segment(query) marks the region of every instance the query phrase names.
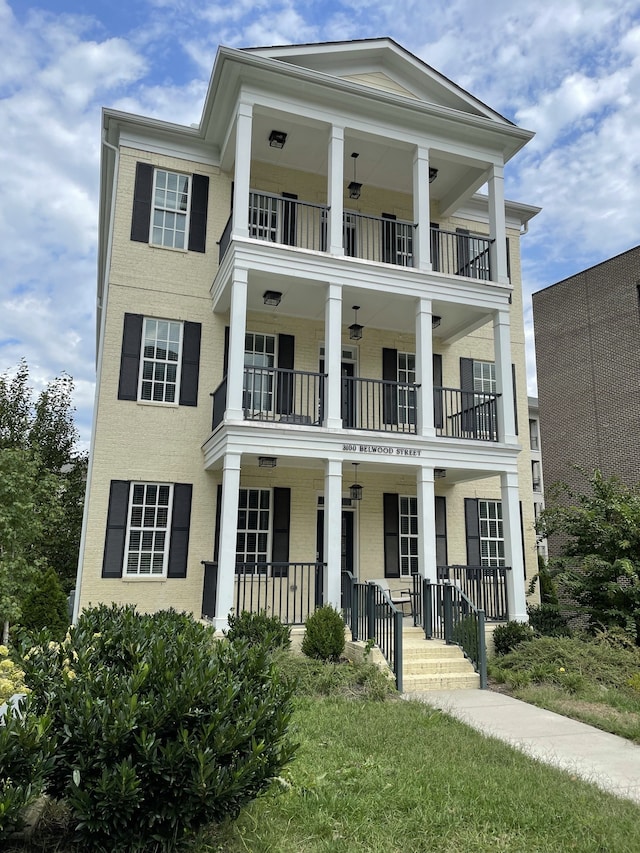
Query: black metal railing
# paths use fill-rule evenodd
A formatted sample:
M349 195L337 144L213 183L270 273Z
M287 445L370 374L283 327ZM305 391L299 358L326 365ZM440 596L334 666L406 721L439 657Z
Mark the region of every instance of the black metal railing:
M456 438L498 441L497 399L501 395L434 386L434 420L437 435Z
M382 380L357 377L342 377L342 409L344 428L390 432L417 433L416 419L419 385Z
M487 281L491 280L490 246L493 241L486 237L468 233L452 232L437 228L430 227L432 266L434 271L442 272L446 274L467 277Z
M510 567L503 566L499 567L481 566L451 565L451 566L437 566L437 581L449 581L464 592L476 607L483 610L486 618L492 621L509 621L508 601L506 580L507 572L511 571Z
M243 612L265 612L280 619L283 623L292 625L303 624L308 616L323 604L323 580L325 564L317 562L310 563L290 562L252 563L236 563L234 582L234 610L237 615ZM218 563L202 561L205 568L202 604L202 617L213 618L216 614L218 575Z
M324 417L323 409L325 374L279 368L246 367L244 371L243 390L243 405L244 417L248 420L273 421L320 426Z
M212 414L212 432L222 423L226 409L227 389L227 377L225 377L217 388L211 395L213 401Z
M426 639L442 639L448 644L459 645L480 676L480 688L486 689L487 681L485 623L485 615L483 610L477 607L459 587L446 581L432 583L430 579L420 578L416 582L421 585L422 625Z
M249 199L249 237L280 244L326 252L327 234L327 206L293 199L265 192L251 191Z
M230 215L224 228L218 244L219 248L219 264L221 264L230 242L232 227L232 215Z
M413 223L400 220L345 211L343 215L343 244L345 255L352 257L407 267L412 267L414 263L413 244L415 227Z
M350 628L353 640L366 642L372 640L382 653L394 674L398 691L402 693L402 668L403 664L402 643L403 614L392 602L387 592L373 582L359 584L350 572L342 572L342 599L345 624Z

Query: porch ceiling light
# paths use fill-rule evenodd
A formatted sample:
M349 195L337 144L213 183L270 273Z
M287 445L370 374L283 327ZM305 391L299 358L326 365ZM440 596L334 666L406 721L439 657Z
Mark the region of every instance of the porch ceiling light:
M436 315L432 315L432 329L434 329L440 326L441 321L441 317Z
M281 303L282 293L276 291L268 290L263 293L263 301L265 305L273 306L276 307Z
M262 468L275 468L277 464L277 457L259 456L258 459L258 466Z
M274 148L281 149L284 147L287 137L287 133L282 131L272 130L269 136L269 145Z
M360 197L362 185L361 183L357 182L356 167L356 162L359 155L357 152L354 152L350 155L353 159L354 175L354 179L348 184L349 197L353 199L357 199Z
M349 487L350 499L358 501L362 500L362 493L363 489L361 485L357 483L357 468L360 463L352 463L355 470L354 477L356 481Z
M438 174L438 169L434 167L429 167L429 182L430 184L434 182Z
M357 312L361 306L353 305L354 315L354 323L349 326L350 338L352 340L359 340L362 338L363 330L363 326L357 323Z

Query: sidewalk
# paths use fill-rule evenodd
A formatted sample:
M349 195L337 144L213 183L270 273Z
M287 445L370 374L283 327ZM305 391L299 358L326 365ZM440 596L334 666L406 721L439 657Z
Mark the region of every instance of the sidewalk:
M617 796L640 802L640 747L627 740L505 695L488 690L455 690L403 694L404 699L420 701L440 709L485 734L506 742L541 761L566 770Z

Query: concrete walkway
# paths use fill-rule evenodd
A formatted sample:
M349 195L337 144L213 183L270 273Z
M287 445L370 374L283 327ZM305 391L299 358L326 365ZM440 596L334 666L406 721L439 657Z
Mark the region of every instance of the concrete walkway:
M588 725L536 707L506 695L488 690L455 690L403 694L403 698L417 700L441 710L485 734L506 742L540 761L566 770L617 796L640 802L640 747L620 737L606 733Z

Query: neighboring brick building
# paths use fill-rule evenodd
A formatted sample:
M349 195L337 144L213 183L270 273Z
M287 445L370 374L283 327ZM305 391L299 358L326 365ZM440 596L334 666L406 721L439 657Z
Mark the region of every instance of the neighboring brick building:
M442 580L452 566L482 594L507 589L510 617L526 619L524 575L536 572L520 262L520 234L539 209L504 199L504 166L532 137L387 38L352 42L240 50L220 47L199 126L186 127L112 110L103 112L98 288L98 383L76 608L102 601L133 602L148 611L169 605L211 617L222 628L232 608L267 606L289 621L299 621L322 600L340 607L342 571L406 585L415 574ZM488 196L475 194L486 183Z
M606 476L615 475L630 486L640 482L640 250L638 246L533 294L538 392L546 493L558 481L579 488L585 487L585 478L575 466L590 472L597 467Z

